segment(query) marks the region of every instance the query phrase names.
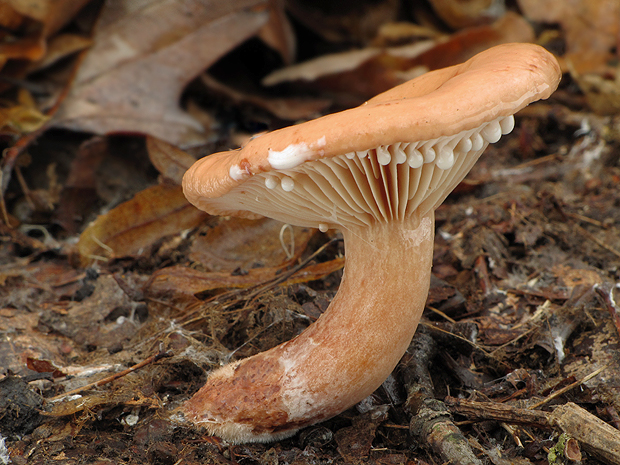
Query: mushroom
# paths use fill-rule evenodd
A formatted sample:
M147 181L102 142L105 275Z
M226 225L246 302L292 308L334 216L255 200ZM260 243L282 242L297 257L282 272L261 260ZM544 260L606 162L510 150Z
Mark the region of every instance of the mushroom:
M249 217L266 216L294 225L342 230L347 260L340 288L326 312L298 336L267 351L222 367L209 375L205 385L180 408L186 418L229 442L265 442L290 436L299 429L334 416L364 399L383 383L407 349L423 312L430 282L434 231L434 211L464 177L487 146L514 128L513 114L535 100L548 98L560 81L561 71L555 58L541 47L530 44L506 44L486 50L460 65L430 72L376 96L361 106L256 137L240 150L217 153L197 161L183 176L184 194L193 205L212 214Z

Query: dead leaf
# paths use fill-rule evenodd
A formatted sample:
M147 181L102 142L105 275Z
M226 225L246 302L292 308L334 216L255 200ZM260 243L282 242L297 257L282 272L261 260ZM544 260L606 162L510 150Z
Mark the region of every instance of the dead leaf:
M115 346L121 345L132 337L139 329L138 306L119 285L112 275L102 275L92 281L93 287L90 294L83 298L68 302L62 312L49 311L42 313L39 317L39 331L46 329L50 333L60 334L68 338L79 347L92 349L100 347L114 350Z
M366 43L374 37L379 27L386 22L394 21L398 13L399 2L395 0L386 0L382 1L370 0L325 1L289 0L287 4L288 11L295 19L322 38L330 42L359 43Z
M9 370L16 375L23 376L30 374L27 365L27 358L47 360L60 366L68 353L61 353L61 347L67 347L71 353L71 343L69 339L56 333L47 333L37 330L39 318L38 314L6 308L0 314L0 330L8 336L0 340L0 365L5 371Z
M250 269L247 273L239 274L228 272L204 272L181 266L164 268L154 273L148 287L148 291L152 295L170 294L193 295L218 289L237 288L245 288L265 284L274 279L283 271L282 266ZM326 262L307 266L296 272L281 283L283 285L289 285L322 279L330 274L339 270L344 266L344 258L339 258Z
M6 436L19 431L27 431L28 433L35 429L41 422L40 412L44 402L40 394L31 389L26 381L16 376L10 374L0 380L0 415L2 418L0 425L0 434ZM3 455L7 455L5 446L4 448Z
M519 5L525 16L531 20L549 23L559 23L563 31L567 49L565 56L578 74L600 70L613 57L612 50L616 47L620 30L620 2L605 0L518 0Z
M27 68L26 73L29 74L43 69L74 53L84 50L89 47L92 43L91 39L82 36L77 34L66 33L57 35L51 38L48 43L45 55L39 60L34 62Z
M83 219L98 199L97 192L97 178L99 169L108 154L108 139L101 137L96 137L81 144L75 157L72 161L67 179L64 184L59 203L53 215L54 221L70 233L77 233L83 223Z
M579 74L573 69L572 76L575 80L584 94L590 108L598 115L617 115L620 111L620 66L617 66L613 69L609 69L609 72L600 74L594 73Z
M63 372L61 367L57 366L54 362L49 360L31 357L27 357L26 364L29 369L38 373L51 373L51 376L55 378L66 376L66 373Z
M43 114L38 108L31 95L26 89L23 88L18 90L18 98L15 105L3 108L0 108L0 131L20 135L30 133L35 131L42 127L50 118Z
M260 30L259 35L260 39L279 53L284 63L290 64L294 61L297 47L295 34L288 18L285 12L285 4L284 0L269 0L269 19L266 25Z
M388 406L384 405L376 408L364 414L353 419L353 426L342 428L335 433L334 438L338 446L337 449L345 463L363 463L368 457L372 448L372 443L376 435L376 431L379 425L387 419Z
M293 81L306 81L309 87L338 92L342 94L356 96L364 100L425 72L463 62L482 50L504 43L515 42L533 42L535 33L529 23L516 13L508 13L492 24L464 29L448 37L444 36L404 46L384 49L369 48L325 56L275 71L264 78L263 84L268 86Z
M534 42L535 38L534 30L528 21L518 14L512 12L508 12L492 24L466 28L451 35L448 40L440 42L433 48L423 53L412 62L408 66L425 66L431 70L442 68L466 61L474 55L484 50L503 43L520 42Z
M0 70L10 59L19 64L6 74L18 78L22 77L26 74L27 64L19 61L35 61L44 59L47 52L47 39L72 19L75 15L89 0L34 0L30 1L16 0L4 0L0 6L0 22L7 30L12 31L12 35L5 37L0 42Z
M193 156L162 140L151 136L146 137L146 144L149 158L160 174L165 178L178 185L181 185L182 179L185 172L196 160Z
M553 267L552 271L561 286L571 289L575 288L577 286L593 287L601 284L604 280L603 276L593 269L579 268L574 268L566 264L560 264Z
M61 417L78 413L89 409L93 409L112 402L113 397L110 393L96 392L85 396L79 395L48 404L47 408L44 412L44 415L54 417Z
M2 2L4 3L0 3L0 25L5 29L10 31L14 31L20 28L23 24L25 19L23 15L18 12L7 2Z
M9 42L5 41L0 44L0 63L3 64L12 59L33 61L41 59L44 55L46 50L45 43L41 36L37 35L24 38L14 42Z
M71 19L83 7L91 0L30 0L26 1L20 0L3 0L3 2L13 8L15 12L32 19L42 24L42 37L48 37L57 31Z
M176 234L180 231L195 227L208 216L188 203L183 195L181 186L157 185L140 192L132 199L121 204L96 220L81 234L78 244L78 249L81 261L84 266L98 260L106 260L120 257L141 255L147 247L167 235Z
M466 1L458 0L429 0L434 10L441 19L453 29L460 29L466 27L474 26L490 22L496 19L505 13L505 6L502 2L494 0L470 0Z
M114 0L106 3L95 32L94 43L82 63L68 96L53 119L53 126L103 134L115 132L134 132L154 135L176 145L192 145L205 140L204 127L178 107L180 95L185 85L218 59L237 45L258 32L268 19L268 12L264 10L265 0L246 0L234 2L223 2L215 0L193 0L181 3L171 0L162 0L140 4L127 0Z
M233 274L229 272L204 272L182 266L173 266L156 271L153 275L148 287L150 294L155 295L170 293L192 295L217 289L249 287L263 283L275 278L276 274L281 268L258 268L249 270L242 274Z
M201 77L202 82L210 89L224 95L236 104L248 103L268 111L279 118L291 121L310 119L317 116L333 103L329 99L321 98L288 97L282 98L267 97L263 95L239 91L233 88L205 73Z
M412 44L426 40L432 39L436 39L444 35L432 27L427 26L423 26L408 22L391 22L382 25L379 29L377 35L372 41L372 45L383 48L400 46L401 45Z
M262 81L263 85L268 86L274 86L285 82L302 81L314 81L326 75L336 74L357 69L364 63L382 53L382 49L375 47L371 47L363 49L324 55L301 63L279 69L267 75Z
M219 271L244 273L254 268L279 266L288 260L297 260L305 250L308 242L316 233L315 229L292 226L290 228L278 221L267 218L252 220L236 218L222 220L203 235L198 236L192 244L189 256L191 260L212 271ZM286 257L289 252L291 257ZM285 251L284 247L290 250Z

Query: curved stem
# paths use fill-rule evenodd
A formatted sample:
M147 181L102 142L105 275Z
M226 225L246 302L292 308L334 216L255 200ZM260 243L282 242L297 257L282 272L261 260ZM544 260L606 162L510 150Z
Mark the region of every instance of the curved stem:
M424 308L429 287L433 247L434 216L432 212L425 217L377 224L367 229L344 232L346 263L343 279L337 294L324 314L297 337L267 351L228 365L212 373L203 387L181 408L189 419L206 427L211 433L233 442L267 441L289 436L300 428L334 416L365 398L381 385L394 368L408 347Z

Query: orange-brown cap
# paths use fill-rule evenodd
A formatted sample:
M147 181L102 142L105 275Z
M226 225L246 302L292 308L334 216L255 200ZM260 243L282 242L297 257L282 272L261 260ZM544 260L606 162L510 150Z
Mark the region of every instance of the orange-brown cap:
M489 142L494 142L512 129L514 122L512 115L533 101L548 98L558 85L562 73L554 56L541 47L533 44L505 44L486 50L460 65L431 72L384 92L358 107L258 136L240 150L217 153L197 161L184 175L183 186L187 200L208 213L251 217L264 215L297 225L318 227L323 230L330 227L352 228L373 222L407 217L416 212L421 215L438 206L467 173Z

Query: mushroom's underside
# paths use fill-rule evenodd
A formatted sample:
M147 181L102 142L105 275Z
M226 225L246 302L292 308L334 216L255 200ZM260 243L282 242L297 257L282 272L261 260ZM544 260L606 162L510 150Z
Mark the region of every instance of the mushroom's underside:
M206 428L211 433L233 442L267 441L288 436L300 428L331 417L362 400L379 387L401 358L412 338L424 307L429 286L433 247L434 210L463 178L490 142L495 142L515 124L511 115L447 138L411 143L404 142L340 156L303 163L290 169L256 175L227 194L227 200L247 210L295 224L313 225L325 230L330 227L341 227L345 239L346 267L339 291L325 313L299 336L268 351L228 365L212 373L203 387L181 408L187 417Z
M242 184L228 191L225 199L209 199L211 208L226 210L226 205L233 204L244 210L296 225L317 227L322 231L332 228L355 228L369 226L376 222L399 220L409 217L417 210L420 216L436 208L462 179L489 144L497 141L514 128L514 116L498 118L477 128L461 132L453 136L419 142L404 142L302 163L292 168L256 174Z

